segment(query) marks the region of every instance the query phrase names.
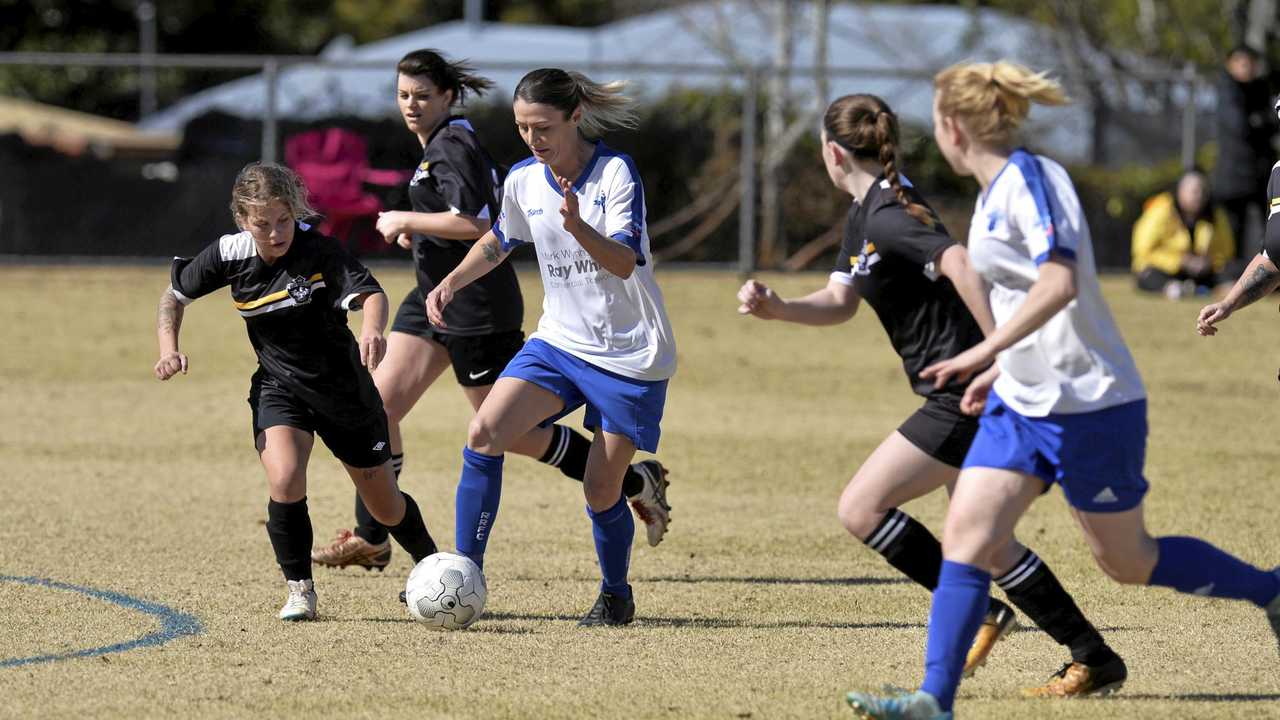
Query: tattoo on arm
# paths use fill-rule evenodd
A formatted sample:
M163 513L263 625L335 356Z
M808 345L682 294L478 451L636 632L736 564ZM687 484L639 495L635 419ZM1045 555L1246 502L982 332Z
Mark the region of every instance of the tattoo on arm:
M160 300L157 313L157 329L163 332L176 332L181 322L182 307L170 288L166 288Z
M482 251L485 259L492 264L497 264L501 259L498 245L496 240L492 240L483 244Z
M1270 271L1260 265L1246 281L1243 290L1242 297L1246 304L1255 302L1271 291L1275 278L1280 277L1280 273Z

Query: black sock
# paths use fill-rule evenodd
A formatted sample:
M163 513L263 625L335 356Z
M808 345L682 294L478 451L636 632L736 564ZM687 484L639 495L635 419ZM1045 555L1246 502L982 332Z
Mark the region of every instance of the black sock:
M355 514L357 525L352 532L371 544L376 545L387 542L388 537L388 530L375 519L365 505L357 492L355 499Z
M552 437L547 449L539 459L540 462L556 467L566 476L581 482L584 477L591 441L583 435L568 427L560 424L551 425Z
M401 492L406 505L404 517L398 525L385 528L400 546L409 553L415 564L424 558L437 552L437 546L428 531L419 509L413 498L406 493Z
M881 522L864 542L872 549L881 554L890 564L915 582L932 591L937 587L943 559L941 544L929 530L904 512L894 508L889 511Z
M629 465L625 471L622 488L622 491L625 498L630 498L636 496L643 490L644 484L644 479L633 465Z
M292 503L280 503L269 499L267 530L277 561L286 579L293 581L313 578L310 554L313 538L313 534L305 496L302 500Z
M591 441L583 435L564 425L554 424L552 428L552 437L547 450L539 459L540 462L556 467L566 476L581 482L584 477ZM628 466L623 481L622 492L625 497L632 497L643 491L644 479L633 467Z
M1028 550L1010 571L994 578L994 582L1006 593L1011 603L1060 644L1069 648L1074 662L1092 666L1101 665L1117 657L1096 629L1087 619L1047 565L1032 550Z
M376 521L371 514L357 492L355 499L355 515L357 523L353 533L373 545L382 544L388 540L388 533L385 527ZM391 457L395 479L399 479L404 462L404 453L391 455Z

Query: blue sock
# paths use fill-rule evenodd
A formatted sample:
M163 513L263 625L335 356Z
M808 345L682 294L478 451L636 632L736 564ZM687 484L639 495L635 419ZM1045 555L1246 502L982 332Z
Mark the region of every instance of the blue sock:
M593 535L602 576L602 591L627 597L631 596L631 589L627 581L630 551L634 535L634 522L630 509L624 499L620 497L617 503L607 510L595 512L588 506L586 511L593 524Z
M1221 598L1249 600L1259 607L1265 607L1280 594L1280 578L1274 573L1258 569L1200 539L1188 537L1169 536L1158 538L1159 558L1147 584L1168 587L1184 593Z
M945 713L951 711L968 651L988 609L990 574L974 566L945 560L940 571L939 583L933 594L929 620L926 656L926 671L921 690L934 696Z
M455 546L458 553L467 556L483 569L483 558L489 535L495 522L501 495L503 456L493 456L485 455L463 447L463 466L456 494L455 507Z

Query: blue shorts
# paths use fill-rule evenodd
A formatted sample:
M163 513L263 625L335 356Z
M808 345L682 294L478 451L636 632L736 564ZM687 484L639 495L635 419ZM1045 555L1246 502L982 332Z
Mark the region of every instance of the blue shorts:
M984 467L1017 471L1039 477L1049 486L1055 483L1060 485L1069 504L1079 510L1089 512L1119 512L1131 509L1140 504L1148 488L1143 472L1147 431L1146 400L1141 400L1092 412L1073 414L1050 414L1045 417L1026 417L1009 408L993 391L989 396L985 412L980 419L978 432L963 464L963 468Z
M528 340L499 376L521 379L552 392L564 402L564 410L540 424L546 426L585 405L584 427L594 430L599 429L629 438L638 449L651 453L656 452L660 436L660 423L664 409L668 380L646 381L629 378L596 367L537 338Z

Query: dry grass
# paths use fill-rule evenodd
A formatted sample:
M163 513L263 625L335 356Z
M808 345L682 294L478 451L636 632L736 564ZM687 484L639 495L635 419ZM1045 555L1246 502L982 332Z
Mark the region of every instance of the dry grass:
M284 593L264 531L265 482L251 447L246 394L253 361L240 321L221 294L188 311L184 347L191 357L191 374L163 385L152 379L154 302L166 280L161 267L5 267L0 282L9 301L1 312L0 419L0 575L33 576L124 593L196 615L204 634L118 654L0 669L0 716L25 717L644 717L803 718L844 716L843 690L919 681L928 597L843 532L833 516L838 491L864 455L917 405L871 312L842 328L812 329L760 323L735 316L733 275L667 272L662 279L681 350L681 369L671 389L661 456L673 469L674 526L665 543L651 550L638 538L632 561L640 621L624 630L582 632L573 623L593 600L598 575L579 488L528 459L509 460L505 498L487 562L490 590L488 615L468 633L432 633L411 623L394 598L410 567L401 551L386 574L317 569L322 622L288 626L273 619ZM1197 304L1137 298L1118 277L1106 287L1151 391L1149 524L1157 531L1202 534L1259 565L1277 562L1275 466L1277 332L1270 307L1254 308L1230 322L1219 339L1201 340L1192 331ZM1018 632L962 691L960 716L991 718L1265 717L1279 714L1276 646L1258 610L1244 604L1213 603L1160 590L1118 588L1093 567L1056 491L1027 516L1020 533L1052 566L1130 665L1132 679L1120 697L1096 702L1032 703L1014 699L1018 689L1055 671L1065 655L1041 632ZM74 593L0 581L0 660L124 642L156 628L150 617ZM408 423L406 488L416 496L436 537L451 545L453 492L469 408L449 378L430 391ZM351 486L326 450L316 449L309 501L318 539L350 523ZM909 510L937 529L944 504L928 497ZM771 278L788 294L819 286L824 277ZM397 300L412 278L406 270L378 273ZM537 279L524 275L532 316L538 309Z

